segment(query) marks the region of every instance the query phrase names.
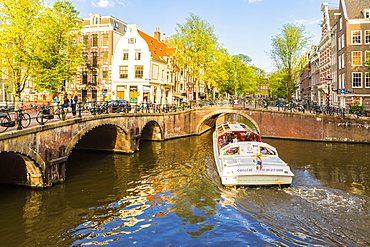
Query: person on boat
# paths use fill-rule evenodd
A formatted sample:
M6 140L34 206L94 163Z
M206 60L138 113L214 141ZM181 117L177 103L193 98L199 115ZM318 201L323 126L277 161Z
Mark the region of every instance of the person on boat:
M257 154L256 163L257 167L256 165L257 170L260 169L261 170L263 166L262 161L262 160L259 154Z
M233 144L234 143L238 142L238 139L236 135L235 135L233 140Z

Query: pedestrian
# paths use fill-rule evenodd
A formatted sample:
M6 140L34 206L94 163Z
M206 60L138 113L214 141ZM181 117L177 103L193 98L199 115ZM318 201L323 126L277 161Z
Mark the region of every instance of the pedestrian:
M72 113L73 117L76 117L76 108L78 100L78 98L77 94L73 94L73 97L71 99L72 102L71 103Z
M64 114L63 115L63 119L66 119L69 105L70 105L70 99L69 101L68 96L69 95L65 94L63 100L63 110Z

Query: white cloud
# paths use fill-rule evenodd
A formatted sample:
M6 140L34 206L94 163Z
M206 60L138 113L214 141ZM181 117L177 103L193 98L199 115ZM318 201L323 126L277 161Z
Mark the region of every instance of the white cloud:
M249 3L258 2L262 2L264 0L248 0Z
M95 7L99 7L103 8L114 7L115 5L115 3L113 1L109 0L99 0L96 2L95 0L91 0L92 5Z

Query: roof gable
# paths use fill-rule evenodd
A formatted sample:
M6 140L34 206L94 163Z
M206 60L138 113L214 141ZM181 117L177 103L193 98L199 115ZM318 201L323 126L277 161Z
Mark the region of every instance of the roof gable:
M146 42L148 45L150 53L151 51L151 56L154 58L162 60L165 60L165 57L171 56L173 53L173 49L169 48L168 47L165 43L161 42L157 39L145 33L140 30L137 30L139 34Z

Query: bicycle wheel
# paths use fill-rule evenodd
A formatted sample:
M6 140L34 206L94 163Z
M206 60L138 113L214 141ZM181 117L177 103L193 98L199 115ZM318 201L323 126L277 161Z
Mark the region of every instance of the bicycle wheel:
M42 111L40 111L37 113L36 120L39 124L41 124L41 121ZM42 118L43 123L46 123L49 119L44 117L47 115L43 114L43 120Z
M2 115L4 116L0 116L0 133L6 131L8 128L8 122L12 121L8 118L9 117Z
M31 119L30 115L27 113L22 113L22 115L20 115L20 119L22 127L26 128L30 125Z

